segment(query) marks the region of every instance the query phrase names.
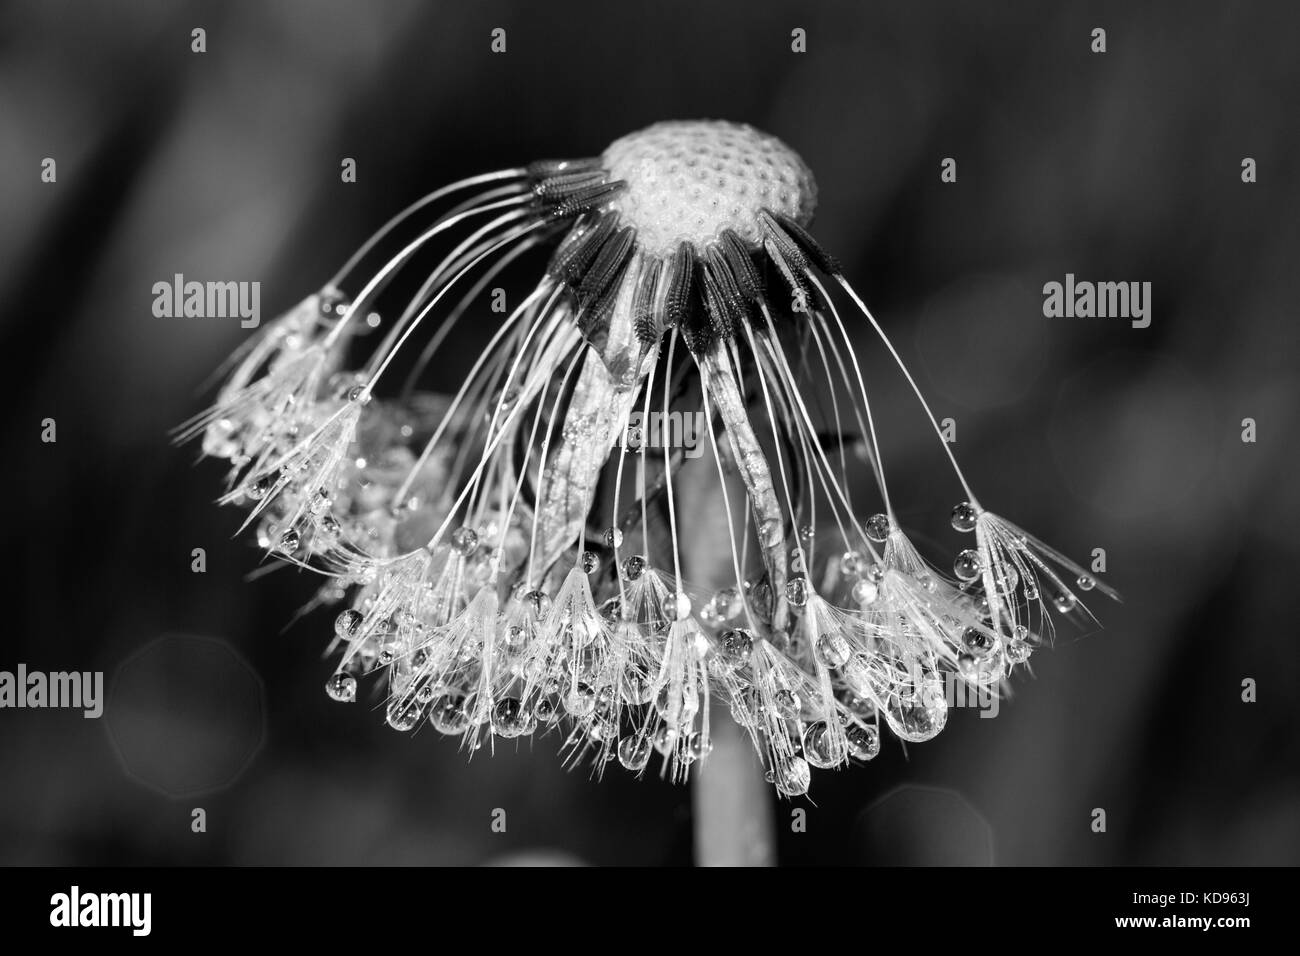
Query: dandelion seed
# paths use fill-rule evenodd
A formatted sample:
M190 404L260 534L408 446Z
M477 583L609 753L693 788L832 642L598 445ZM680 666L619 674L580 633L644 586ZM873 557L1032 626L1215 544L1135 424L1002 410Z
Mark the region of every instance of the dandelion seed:
M807 793L812 772L872 760L882 748L882 725L904 742L928 741L947 724L946 678L994 689L1052 633L1052 616L1081 606L1080 594L1117 595L1091 574L979 504L912 375L837 263L808 232L817 199L812 172L783 142L744 125L701 121L659 124L616 141L598 157L544 162L474 177L434 192L390 220L325 286L263 329L233 360L213 405L177 431L231 466L222 503L242 507L268 553L328 576L312 605L335 604L330 652L339 658L325 689L335 701L355 701L361 680L387 679L386 722L403 732L428 724L472 753L555 731L565 763L589 761L596 776L615 763L640 776L658 753L663 776L678 782L709 761L711 700L725 701L782 796ZM892 506L880 438L849 323L866 323L916 395L966 498L951 511L951 527L976 539L956 556L950 579L929 566L907 537ZM550 250L549 263L453 389L420 392L421 383L446 377L440 350L457 321L487 312L480 294L535 249ZM724 587L702 593L683 577L698 557L683 551L682 475L716 468L732 568ZM698 416L712 466L653 440L674 415ZM869 509L851 500L850 468L865 460L879 494ZM425 278L407 301L378 305L396 274L420 270ZM378 348L359 355L374 314L385 316ZM730 506L737 488L744 497L741 522ZM389 380L400 355L406 381Z

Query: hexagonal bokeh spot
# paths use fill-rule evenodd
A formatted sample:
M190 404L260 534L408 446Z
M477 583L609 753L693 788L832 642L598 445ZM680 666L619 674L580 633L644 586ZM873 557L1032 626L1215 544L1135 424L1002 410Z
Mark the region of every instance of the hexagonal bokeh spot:
M994 837L991 825L960 793L944 788L904 785L889 792L859 814L853 826L853 836L858 862L871 865L902 866L990 866L994 864Z
M105 721L110 739L127 774L170 797L196 795L229 786L244 772L260 748L266 732L263 682L251 666L225 640L189 635L164 635L136 652L118 667L109 697Z

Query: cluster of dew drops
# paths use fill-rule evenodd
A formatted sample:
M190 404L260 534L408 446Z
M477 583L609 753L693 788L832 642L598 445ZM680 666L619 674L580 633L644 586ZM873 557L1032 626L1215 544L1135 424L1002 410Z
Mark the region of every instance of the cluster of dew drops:
M654 751L684 767L708 755L713 745L705 732L693 731L683 745L669 720L658 721L652 729L618 735L621 707L651 704L662 711L668 704L656 696L653 674L643 673L631 692L613 693L609 685L598 691L592 684L551 675L531 708L515 696L497 697L488 713L475 717L462 692L425 685L412 697L392 696L386 720L396 730L412 731L426 715L430 725L442 734L462 737L470 750L481 748L485 739L526 737L567 717L577 724L567 743L573 753L594 750L598 762L617 760L627 770L640 774ZM880 705L860 684L840 679L835 689L845 745L838 749L825 720L801 721L806 712L797 687L777 687L768 703L781 723L796 727L788 759L767 761L766 778L787 796L807 792L811 766L825 768L872 760L881 750ZM744 615L746 602L761 604L763 583L746 582L741 589L726 587L712 594L698 610L700 653L709 657L711 673L736 675L748 667L758 639L751 629L733 623ZM963 629L957 667L962 674L974 674L1001 649L1000 669L1027 662L1036 641L1024 624L1017 624L1004 642L984 628ZM920 702L884 716L896 735L907 741L928 740L944 728L947 704L942 698ZM850 600L864 610L874 602L886 569L849 550L837 559ZM843 675L854 672L853 649L843 636L832 631L820 635L812 651L821 663ZM965 548L955 557L953 572L961 589L976 585L983 571L979 551ZM692 613L690 596L670 590L664 594L659 629ZM353 702L359 693L356 675L342 670L330 676L325 690L336 701ZM342 642L356 640L366 615L352 607L337 615L334 632ZM520 585L515 594L540 621L551 612L551 598L542 590ZM481 550L479 533L462 526L449 535L452 550L466 559ZM752 732L756 721L751 688L731 700L732 718ZM804 609L812 592L806 574L797 574L786 583L785 595L792 609ZM529 634L521 625L504 625L501 648L508 654L523 652ZM958 532L974 532L978 512L964 501L952 510L951 525ZM867 520L863 528L872 542L885 543L893 529L889 517L878 513ZM651 569L643 555L631 555L621 561L622 581L635 582ZM591 576L601 569L601 556L587 549L578 556L580 570ZM382 646L372 660L375 669L393 666L401 652ZM623 541L622 531L610 527L602 538L607 549L616 553ZM619 602L616 596L603 602L600 610L611 623L619 618ZM1072 611L1076 599L1068 592L1053 599L1058 612ZM1086 574L1076 581L1080 590L1089 591L1094 583ZM987 600L976 591L972 604L987 611ZM1014 590L1019 581L1001 580L998 589ZM1035 600L1037 591L1027 586L1025 598ZM807 527L800 534L807 541L815 532ZM601 744L613 735L617 745Z

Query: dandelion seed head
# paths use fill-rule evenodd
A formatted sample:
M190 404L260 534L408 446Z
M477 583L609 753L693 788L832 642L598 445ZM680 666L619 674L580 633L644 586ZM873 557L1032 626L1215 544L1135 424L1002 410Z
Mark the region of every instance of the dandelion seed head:
M603 163L613 177L627 184L610 207L637 231L639 246L652 255L667 256L685 241L701 252L729 229L750 243L761 243L760 211L767 208L807 226L817 205L814 176L798 154L776 138L747 125L706 120L659 123L616 140L603 154Z
M326 576L305 612L319 607L332 668L324 692L344 705L383 685L382 720L401 733L429 725L473 756L551 735L566 765L588 764L597 778L611 765L680 782L706 764L713 749L711 721L729 716L743 729L779 794L802 796L818 772L873 760L886 736L915 743L935 737L950 719L944 688L953 680L993 694L1051 638L1054 616L1084 613L1083 596L1117 596L1104 581L978 504L947 443L939 442L966 496L949 519L966 544L933 565L913 544L894 509L884 463L884 419L873 410L843 307L877 333L942 437L929 407L880 326L808 227L817 198L811 171L775 137L726 122L660 123L618 140L599 157L546 161L471 178L432 193L392 220L319 291L259 330L235 359L213 405L178 430L230 466L223 504L241 508L268 558ZM549 265L507 315L484 306L482 291L524 251L550 249ZM441 359L445 330L459 320L483 322L492 338L470 367ZM698 455L662 435L654 417L694 416ZM397 271L429 268L411 299L379 303ZM725 515L725 547L712 551L691 526L707 513ZM389 372L395 358L419 349L403 386ZM689 576L700 565L719 586L699 589ZM366 335L369 315L383 314L384 335Z

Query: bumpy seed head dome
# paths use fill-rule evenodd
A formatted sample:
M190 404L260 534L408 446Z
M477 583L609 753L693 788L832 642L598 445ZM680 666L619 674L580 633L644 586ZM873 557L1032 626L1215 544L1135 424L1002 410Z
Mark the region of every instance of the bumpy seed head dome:
M717 239L724 230L731 229L750 242L759 243L761 232L758 214L762 208L785 215L805 226L811 219L816 205L816 187L813 175L800 156L779 140L747 125L721 121L701 120L662 122L618 139L603 153L603 164L613 178L627 184L610 206L635 228L641 248L650 254L667 255L685 240L700 249Z

